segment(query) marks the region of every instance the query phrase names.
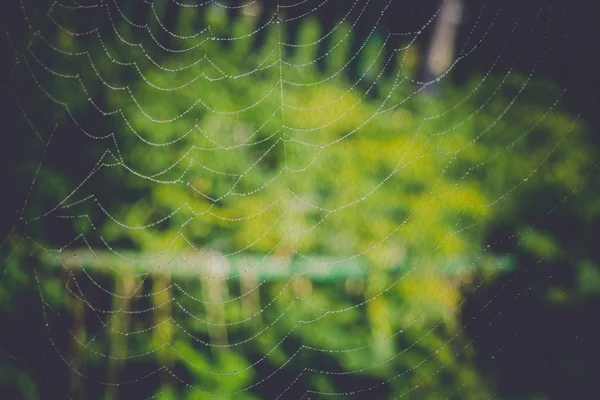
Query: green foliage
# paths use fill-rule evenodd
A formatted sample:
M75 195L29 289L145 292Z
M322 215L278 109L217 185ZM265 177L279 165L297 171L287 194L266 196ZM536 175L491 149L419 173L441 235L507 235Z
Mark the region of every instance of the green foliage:
M459 266L458 279L467 279L480 264L489 225L514 217L522 199L543 186L561 194L575 191L595 156L582 139L583 123L550 104L560 95L548 82L528 80L514 73L506 77L475 77L462 89L442 80L437 86L440 96L420 92L409 82L418 60L412 48L395 55L396 77L380 78L382 40L376 38L368 44L361 67L368 85L377 79L377 87L368 95L340 71L348 57L347 25L338 31L328 68L319 72L309 47L300 47L280 61L280 27L272 24L263 46L256 50L251 39L225 43L202 35L194 39L197 49L172 57L154 57L160 67L150 66L147 50L118 41L84 45L90 56L70 55L54 60L53 68L65 74L83 71L84 93L78 79L56 77L49 81L50 90L79 117L90 107L87 97L97 99L114 118L100 127L115 134L104 142L106 153L100 179L83 189L95 194L105 210L84 203L73 208L99 222L96 233L84 219L77 219L71 230L91 237L99 232L107 242L143 252L173 252L206 247L229 253L325 255L341 259L360 253L373 271L356 294L340 282L326 286L296 279L292 282L270 282L260 289L267 300L260 327L234 324L244 317L238 301L222 307L231 341L260 333L251 343L209 353L194 346L211 335L207 320L189 317L207 313L196 299L178 294L173 318L190 329L185 332L173 323L173 341L167 343L176 365L182 366L194 381L190 387L165 389L160 396L205 399L218 392L225 399L259 399L250 388L259 376L253 359L263 356L269 366L304 373L307 387L328 392L339 388L328 375L303 370L305 365L325 365L387 388L389 398L413 392L419 398L459 397L463 392L479 398L490 393L478 374L456 319L461 303L460 285L445 275L452 258L467 255L476 262ZM530 221L516 221L525 252L539 258L561 252L561 243ZM51 164L45 166L45 182L35 201L60 201L78 180L70 170ZM217 14L208 17L216 37L242 37L255 28L247 20L231 27ZM63 307L60 281L48 279L41 287L51 305ZM398 280L382 272L408 258L415 266ZM300 42L310 42L319 37L319 26L310 20L301 28ZM178 283L199 299L207 284L193 280ZM130 350L153 351L160 343L131 339ZM61 48L79 51L71 36L60 34L57 40ZM0 286L3 307L13 308L4 286ZM134 39L130 26L117 27L125 39ZM181 32L191 31L191 16L180 21ZM594 277L595 266L590 260L584 269ZM582 283L588 291L597 291L597 285ZM348 311L323 315L321 309ZM15 282L21 273L11 268ZM119 64L106 55L119 55ZM182 88L161 92L155 88ZM229 283L227 292L238 291Z

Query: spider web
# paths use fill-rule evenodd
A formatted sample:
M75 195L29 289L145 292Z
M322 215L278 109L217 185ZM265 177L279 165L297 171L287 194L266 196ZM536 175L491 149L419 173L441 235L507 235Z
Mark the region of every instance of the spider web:
M506 258L489 254L505 242L527 247L536 228L576 197L593 174L595 161L590 155L559 170L569 155L584 148L582 117L561 112L566 94L581 83L575 68L568 69L565 85L549 90L541 72L556 53L573 56L577 33L551 31L552 7L514 10L499 2L483 2L467 22L466 35L453 43L449 31L464 14L459 1L445 0L408 26L394 25L395 12L413 7L393 0L243 2L111 1L50 3L42 12L22 1L18 18L28 26L22 38L6 33L13 60L9 92L35 145L28 161L30 181L22 187L15 222L2 246L7 248L5 276L18 267L35 280L45 337L52 350L46 357L59 359L63 371L40 370L49 382L58 375L72 384L68 398L99 393L108 398L209 398L434 397L447 374L453 377L445 398L495 397L492 390L477 382L472 347L464 335L472 322L456 323L462 305L506 266ZM486 226L531 188L550 179L561 185L563 196L548 204L520 235L508 234L489 243L482 239ZM450 76L465 65L473 65L483 50L495 54L459 92ZM443 283L468 278L475 271L486 271L463 297ZM503 314L513 313L510 302L491 318L479 335L490 333ZM542 248L537 260L517 275L525 275L553 256L555 250ZM516 338L508 336L487 362L491 362ZM329 24L318 23L318 16L330 12ZM513 294L515 301L533 286ZM473 317L485 313L492 300ZM423 56L428 42L433 51Z

